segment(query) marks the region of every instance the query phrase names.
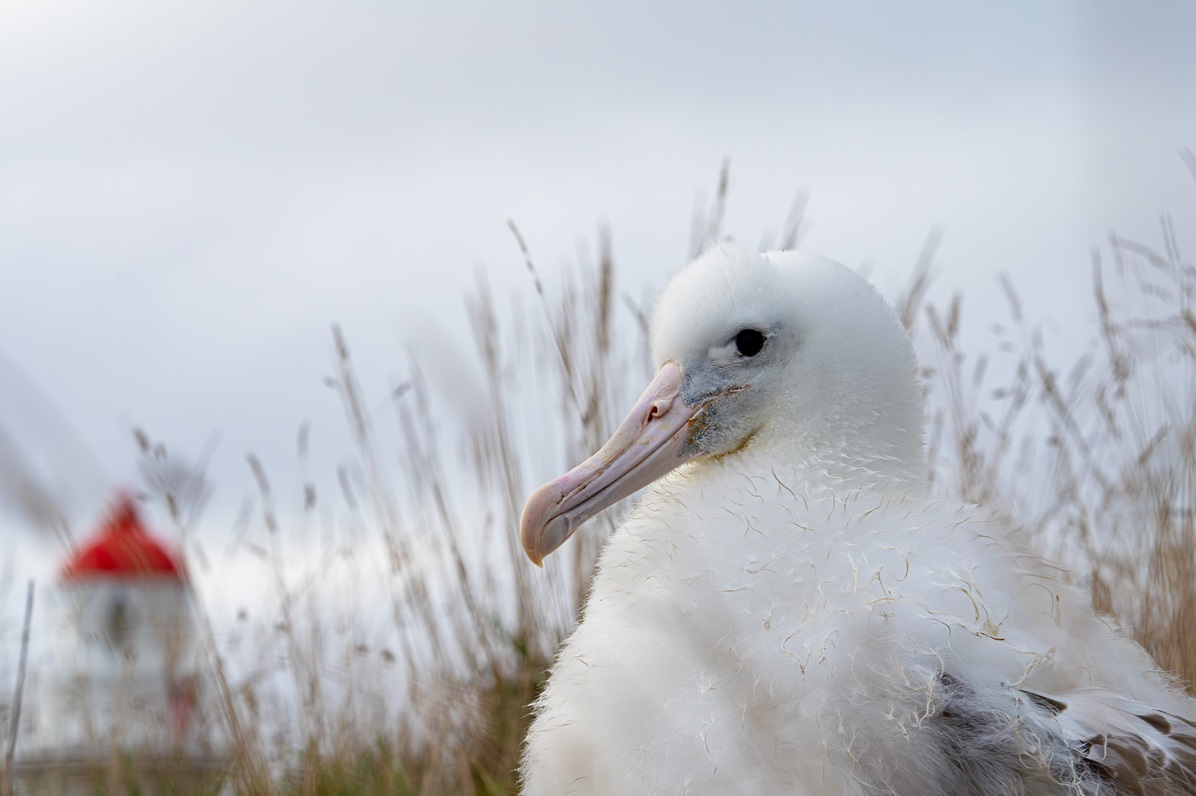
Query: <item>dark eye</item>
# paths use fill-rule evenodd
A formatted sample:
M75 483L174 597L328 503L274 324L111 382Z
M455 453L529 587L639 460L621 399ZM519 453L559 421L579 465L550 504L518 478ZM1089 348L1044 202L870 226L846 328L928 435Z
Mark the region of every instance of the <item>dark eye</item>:
M752 357L759 353L766 341L766 337L762 332L752 329L744 329L737 333L735 340L736 347L739 354L745 357Z

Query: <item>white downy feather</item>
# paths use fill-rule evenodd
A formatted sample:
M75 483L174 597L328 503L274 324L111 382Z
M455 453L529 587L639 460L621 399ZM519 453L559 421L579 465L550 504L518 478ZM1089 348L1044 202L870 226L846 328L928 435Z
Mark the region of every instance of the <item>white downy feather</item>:
M676 276L659 299L652 334L654 358L682 366L686 395L713 394L703 382L745 384L710 414L700 455L653 484L605 547L581 624L560 650L527 739L522 771L525 794L1095 794L1196 792L1196 708L1124 633L1093 613L1087 595L1067 584L1060 569L1030 552L1017 533L980 507L933 499L926 492L921 399L912 347L893 311L860 276L826 259L794 252L759 255L726 245L700 258ZM741 327L768 330L767 359L748 373L725 342Z

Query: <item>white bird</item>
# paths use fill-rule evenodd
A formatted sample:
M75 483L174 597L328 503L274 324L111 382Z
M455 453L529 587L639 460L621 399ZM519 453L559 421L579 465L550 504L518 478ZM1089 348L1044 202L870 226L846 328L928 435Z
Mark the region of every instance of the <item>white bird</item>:
M863 278L826 258L799 252L755 254L727 244L695 260L672 279L657 302L651 338L657 375L611 440L588 461L533 493L524 512L520 536L530 558L538 564L588 518L639 488L650 487L604 548L582 621L560 650L528 734L522 764L523 794L902 794L1196 794L1196 702L1176 689L1142 649L1092 610L1087 594L1065 582L1061 569L1030 552L1017 532L980 507L936 499L927 493L922 398L912 346L895 313Z

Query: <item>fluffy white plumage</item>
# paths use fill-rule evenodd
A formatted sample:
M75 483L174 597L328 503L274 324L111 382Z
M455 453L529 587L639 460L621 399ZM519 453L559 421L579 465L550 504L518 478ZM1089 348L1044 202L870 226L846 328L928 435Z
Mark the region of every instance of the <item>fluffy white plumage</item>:
M979 507L934 499L926 493L921 394L911 345L894 312L864 279L830 260L798 252L758 254L725 245L696 260L669 283L656 308L651 340L661 379L680 368L677 404L690 414L672 471L653 484L604 549L582 622L560 651L527 739L522 771L525 794L1095 794L1196 792L1196 708L1131 640L1091 610L1087 595L1067 584L1060 569L1028 551L1016 532ZM528 504L523 533L533 559L552 551L580 521L622 494L612 487L567 522L557 519L581 488L576 478L547 485ZM658 400L639 421L641 429L675 409ZM605 453L584 477L585 487L613 458Z

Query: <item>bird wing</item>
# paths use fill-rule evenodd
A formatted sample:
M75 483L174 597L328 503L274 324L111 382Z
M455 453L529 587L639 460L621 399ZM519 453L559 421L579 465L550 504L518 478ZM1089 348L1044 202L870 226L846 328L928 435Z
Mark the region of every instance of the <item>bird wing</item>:
M1022 692L1040 709L1053 715L1062 730L1066 744L1100 782L1112 786L1115 793L1144 794L1196 794L1196 723L1186 718L1104 689L1084 688L1067 694L1049 695L1026 691Z

